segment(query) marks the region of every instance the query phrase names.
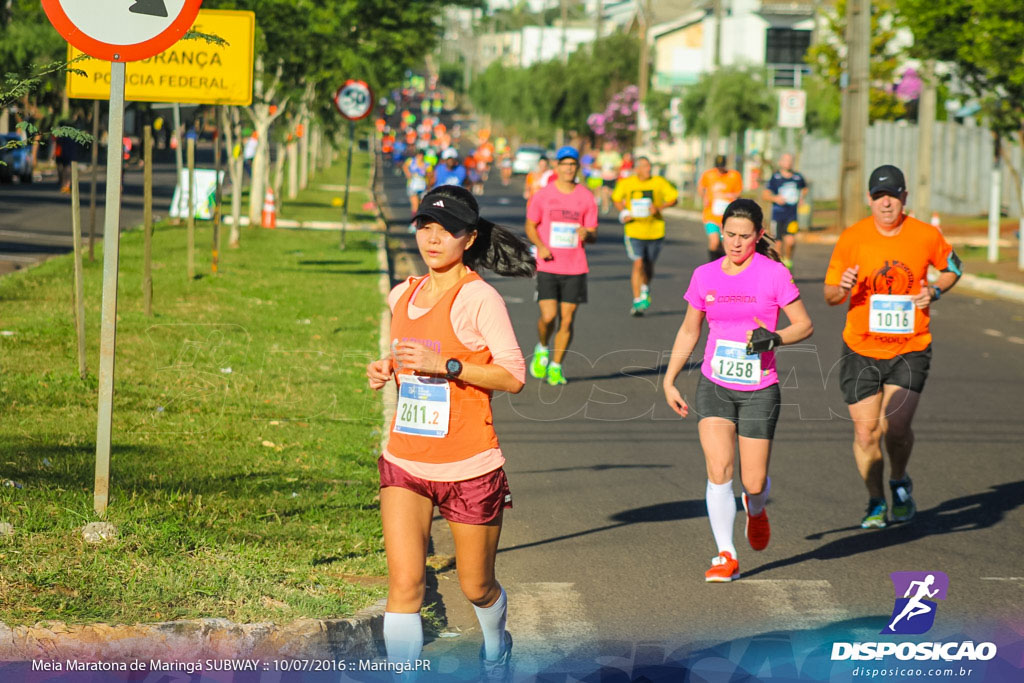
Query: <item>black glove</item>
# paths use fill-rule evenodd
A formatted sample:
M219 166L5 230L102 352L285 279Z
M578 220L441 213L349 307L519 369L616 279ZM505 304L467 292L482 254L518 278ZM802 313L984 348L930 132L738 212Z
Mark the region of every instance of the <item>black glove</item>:
M782 340L779 334L769 331L765 328L760 326L752 332L751 338L746 347L746 353L749 355L770 351L777 347L782 345Z

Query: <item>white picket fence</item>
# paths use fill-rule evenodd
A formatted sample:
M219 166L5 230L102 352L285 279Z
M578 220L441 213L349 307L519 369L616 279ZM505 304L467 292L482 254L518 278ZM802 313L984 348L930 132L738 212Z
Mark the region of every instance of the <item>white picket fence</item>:
M932 171L931 208L941 214L979 215L988 214L994 139L987 128L940 121L935 123ZM866 138L865 184L872 169L884 164L892 164L904 171L911 196L916 185L918 133L917 126L893 122L877 122L869 128ZM809 136L803 139L798 170L808 179L815 200L838 199L841 151L839 143L828 139ZM1002 206L1005 213L1015 218L1020 216L1017 181L1007 165L1002 163ZM1003 140L1004 151L1008 153L1014 167L1020 173L1022 154L1020 145ZM786 149L777 134L773 132L771 147L775 150ZM907 203L913 205L913 195Z

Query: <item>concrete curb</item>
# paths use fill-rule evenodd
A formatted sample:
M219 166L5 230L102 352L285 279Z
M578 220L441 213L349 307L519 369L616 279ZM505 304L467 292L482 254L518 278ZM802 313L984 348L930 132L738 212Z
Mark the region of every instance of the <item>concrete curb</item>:
M61 622L47 622L31 627L9 628L0 622L0 661L26 661L42 659L67 658L83 661L116 661L136 659L191 660L208 657L223 659L256 658L331 658L341 656L356 658L374 658L378 655L375 643L380 637L385 603L381 601L347 619L300 619L285 625L269 623L239 624L216 618L157 623L113 626L102 624L68 626Z
M985 278L969 274L963 274L954 290L967 290L990 295L1004 299L1024 303L1024 286L1004 281Z

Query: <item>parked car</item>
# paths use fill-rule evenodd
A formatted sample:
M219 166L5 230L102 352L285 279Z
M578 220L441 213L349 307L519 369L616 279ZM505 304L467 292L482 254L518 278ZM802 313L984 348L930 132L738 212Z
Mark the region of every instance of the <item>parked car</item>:
M533 171L541 157L546 155L547 151L543 147L526 145L518 148L513 159L513 174L526 174Z
M22 138L16 133L0 134L0 162L4 162L0 167L0 182L9 183L15 175L24 183L32 183L33 167L30 147L22 145L12 148L5 148L10 142L20 142Z

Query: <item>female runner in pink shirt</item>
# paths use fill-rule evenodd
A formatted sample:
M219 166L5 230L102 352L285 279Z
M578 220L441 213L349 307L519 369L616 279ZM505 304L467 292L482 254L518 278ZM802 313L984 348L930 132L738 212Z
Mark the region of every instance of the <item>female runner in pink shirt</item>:
M788 269L780 263L767 242L761 207L750 199L738 199L729 204L723 216L722 233L726 256L696 268L685 296L689 306L676 337L663 386L668 404L685 419L690 409L674 382L690 357L700 337L704 318L708 321L709 331L695 397L695 411L699 418L698 431L708 473L706 503L718 552L705 576L707 582L726 582L739 578L739 566L732 535L736 512L732 481L737 435L739 446L747 538L753 550L764 550L771 536L765 507L770 487L768 464L781 400L773 348L799 342L811 336L813 327ZM778 313L783 310L791 324L777 330Z

